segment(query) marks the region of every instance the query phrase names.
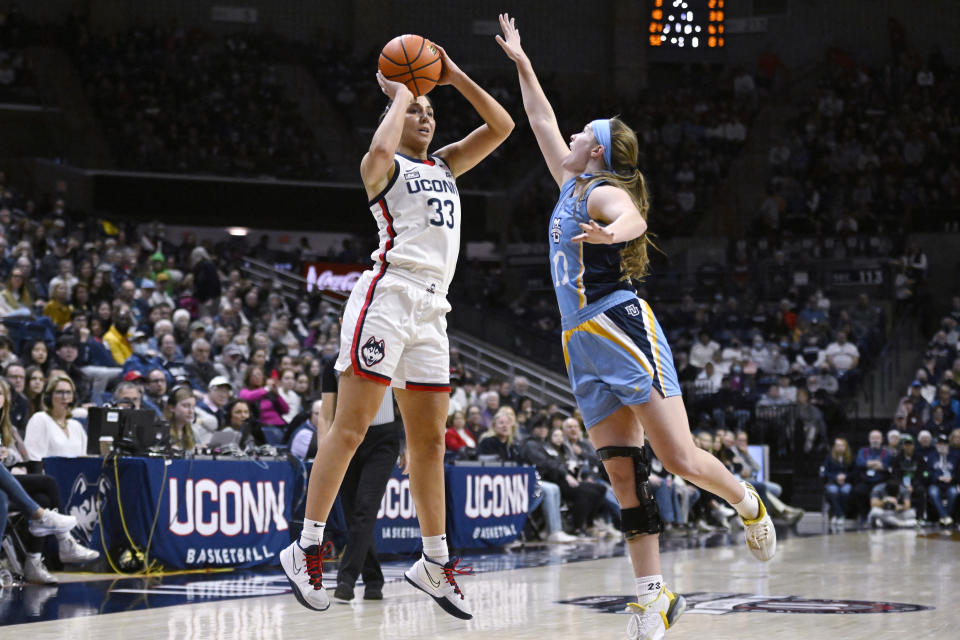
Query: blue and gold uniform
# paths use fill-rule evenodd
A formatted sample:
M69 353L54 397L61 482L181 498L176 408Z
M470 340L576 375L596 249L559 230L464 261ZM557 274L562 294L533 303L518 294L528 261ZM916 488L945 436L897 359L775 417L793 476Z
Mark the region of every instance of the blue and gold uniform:
M575 193L577 178L571 178L561 188L560 196L551 216L548 230L552 278L562 318L564 356L571 385L587 429L605 418L622 406L644 404L649 400L651 387L665 397L681 394L669 344L649 305L638 297L630 282L621 279L620 252L625 244L603 245L573 242L572 238L582 233L579 224L589 222L586 204L591 190L602 183L595 183L581 200ZM579 179L590 178L589 174L582 174Z

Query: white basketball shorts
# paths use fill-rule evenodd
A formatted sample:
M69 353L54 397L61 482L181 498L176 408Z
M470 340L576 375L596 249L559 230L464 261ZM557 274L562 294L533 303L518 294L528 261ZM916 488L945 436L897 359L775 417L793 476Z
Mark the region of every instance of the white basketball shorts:
M388 269L364 272L355 286L344 309L339 358L334 367L342 373L352 366L355 375L398 388L428 391L449 392L449 344L446 332L446 315L451 309L445 295L436 286L420 282L400 270Z

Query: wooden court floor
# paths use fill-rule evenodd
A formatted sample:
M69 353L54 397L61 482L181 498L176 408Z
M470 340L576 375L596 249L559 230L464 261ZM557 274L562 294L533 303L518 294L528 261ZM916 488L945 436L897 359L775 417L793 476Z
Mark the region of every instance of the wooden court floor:
M776 559L767 564L757 563L743 547L696 548L663 553L663 572L671 588L689 597L691 608L666 635L666 639L726 639L801 640L960 638L960 543L956 535L874 531L824 536L794 537L781 540ZM0 627L0 638L39 640L53 639L106 640L133 638L201 639L426 638L432 637L518 639L623 638L628 617L618 612L634 590L628 562L623 556L567 563L562 545L546 551L556 562L530 568L490 570L459 581L474 605L473 621L457 621L400 580L387 583L382 602L364 602L360 597L351 604L335 603L323 613L304 610L284 588L282 576L271 576L259 597L207 601L200 588L186 604L104 614L93 608L76 617Z

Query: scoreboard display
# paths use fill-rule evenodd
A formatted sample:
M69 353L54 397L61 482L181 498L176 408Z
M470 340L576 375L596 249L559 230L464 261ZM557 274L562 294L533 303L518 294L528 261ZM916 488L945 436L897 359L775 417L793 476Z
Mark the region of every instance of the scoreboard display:
M725 0L648 0L650 5L648 26L649 34L649 46L657 50L717 50L725 47Z

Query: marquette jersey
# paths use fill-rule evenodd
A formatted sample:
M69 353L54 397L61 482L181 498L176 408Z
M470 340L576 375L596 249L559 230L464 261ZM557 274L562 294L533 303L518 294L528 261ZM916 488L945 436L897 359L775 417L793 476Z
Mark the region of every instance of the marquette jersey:
M621 280L620 253L625 244L601 245L573 242L572 238L582 233L579 224L590 221L586 205L590 192L602 182L592 185L584 198L580 200L574 193L578 178L571 178L561 188L560 196L551 216L548 230L552 279L563 322L563 328L568 329L604 310L608 305L635 296L631 283ZM614 292L621 292L616 296L604 299ZM581 178L590 177L586 173Z
M379 228L379 247L371 256L375 264L373 271L385 270L389 264L390 271L401 270L418 281L445 293L454 274L460 246L461 210L459 195L454 178L448 166L439 158L431 156L426 160L415 159L396 153L394 175L383 191L369 203Z

